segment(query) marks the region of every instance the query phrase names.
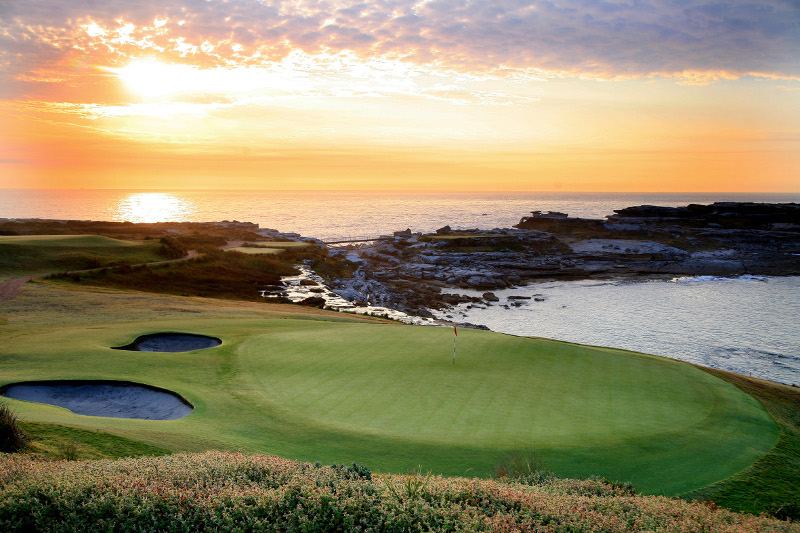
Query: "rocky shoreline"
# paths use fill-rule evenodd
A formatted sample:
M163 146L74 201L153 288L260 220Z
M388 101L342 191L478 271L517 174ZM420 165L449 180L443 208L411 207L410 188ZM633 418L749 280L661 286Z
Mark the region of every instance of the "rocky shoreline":
M453 230L447 226L429 234L401 231L366 246L331 249L332 255L348 258L358 264L353 277L333 281L333 291L350 301L389 308L417 316L432 316L430 309L442 310L463 302L492 301L491 290L522 285L535 280L560 279L609 279L686 275L699 276L800 275L800 204L778 204L719 202L714 204L679 207L639 206L617 210L605 220L572 218L566 214L533 212L513 227L488 230ZM485 290L483 298L454 294L452 288Z

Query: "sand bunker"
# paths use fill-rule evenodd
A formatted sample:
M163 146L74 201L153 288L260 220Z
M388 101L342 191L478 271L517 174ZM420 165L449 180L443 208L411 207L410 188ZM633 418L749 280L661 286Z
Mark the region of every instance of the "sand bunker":
M183 333L155 333L141 336L128 345L112 348L114 349L136 351L159 352L183 352L219 346L222 342L219 338L203 335Z
M154 420L171 420L184 417L192 412L193 407L187 400L168 390L130 382L118 381L42 381L17 383L5 386L0 390L0 395L15 399L48 404L63 407L77 414L92 416Z

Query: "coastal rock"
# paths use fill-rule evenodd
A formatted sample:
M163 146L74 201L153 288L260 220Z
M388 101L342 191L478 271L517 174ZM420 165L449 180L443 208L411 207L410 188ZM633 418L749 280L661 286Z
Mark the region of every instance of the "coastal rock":
M423 309L440 309L466 301L441 291L442 286L486 291L521 285L533 280L562 278L571 279L650 275L739 275L744 274L777 275L800 274L800 204L757 204L717 203L707 206L691 205L682 207L638 206L618 210L606 220L571 218L566 213L534 212L512 228L495 228L491 230L456 230L446 225L432 234L408 236L408 230L400 232L391 242L379 242L351 252L359 265L353 280L338 280L337 292L348 298L379 303L384 306L418 312ZM533 301L546 296L534 295Z

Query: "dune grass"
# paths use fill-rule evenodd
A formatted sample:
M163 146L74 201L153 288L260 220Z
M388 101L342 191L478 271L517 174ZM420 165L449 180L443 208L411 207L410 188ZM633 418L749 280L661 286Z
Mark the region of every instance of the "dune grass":
M95 235L22 235L18 236L0 236L0 277L8 277L16 275L39 275L55 272L89 269L122 262L132 264L163 260L164 258L159 252L161 245L157 240L141 241L127 241Z
M0 358L1 383L38 379L127 379L173 390L187 397L196 407L191 416L175 421L142 421L79 416L53 406L8 400L24 420L104 432L172 450L198 451L216 449L271 453L294 459L332 463L356 461L383 472L403 472L418 468L445 475L489 476L498 460L519 449L536 449L547 469L566 477L597 475L632 482L646 493L680 494L729 477L752 464L770 450L778 438L778 429L761 404L735 387L685 363L627 352L471 330L459 331L456 365L451 364L452 330L370 322L354 316L259 303L229 302L105 290L82 292L37 284L25 288L21 296L0 306L6 340ZM220 347L180 354L111 351L143 334L169 330L214 335L224 340Z

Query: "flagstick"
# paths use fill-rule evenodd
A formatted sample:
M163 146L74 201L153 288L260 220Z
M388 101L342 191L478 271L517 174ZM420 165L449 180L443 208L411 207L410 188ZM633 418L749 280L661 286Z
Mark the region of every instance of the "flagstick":
M457 335L454 329L454 335L453 350L453 354L452 363L454 366L455 361L456 349L456 341Z

